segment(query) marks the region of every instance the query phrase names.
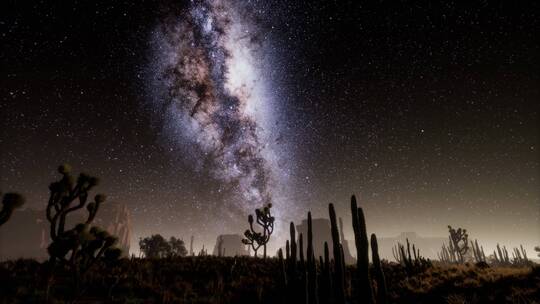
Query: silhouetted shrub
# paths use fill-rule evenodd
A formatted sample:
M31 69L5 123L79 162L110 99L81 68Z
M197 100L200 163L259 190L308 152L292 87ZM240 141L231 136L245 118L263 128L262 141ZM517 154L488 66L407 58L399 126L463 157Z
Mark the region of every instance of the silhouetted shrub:
M155 234L145 238L140 238L139 245L140 249L146 257L151 258L182 257L187 255L187 250L183 240L173 237L172 236L168 242L164 237L159 234Z

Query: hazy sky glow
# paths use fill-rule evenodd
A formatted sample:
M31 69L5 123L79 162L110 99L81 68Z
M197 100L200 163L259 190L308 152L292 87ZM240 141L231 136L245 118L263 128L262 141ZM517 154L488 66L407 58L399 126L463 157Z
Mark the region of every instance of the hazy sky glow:
M108 194L111 200L128 204L133 214L134 240L154 232L186 238L195 235L197 246L213 246L218 233L240 233L245 229L247 213L264 201L273 200L280 221L299 220L310 209L316 217L327 217L327 204L332 201L346 222L346 234L350 239L349 196L355 192L366 212L368 230L387 237L411 230L425 236L446 236L446 225L465 227L489 249L497 242L512 246L522 243L531 251L540 238L540 217L538 111L540 97L538 4L475 4L411 5L386 2L361 6L355 1L332 3L257 1L201 1L161 4L96 1L83 4L14 4L4 24L0 113L0 188L3 192L17 190L27 197L29 208L45 208L48 184L56 178L55 167L64 162L102 178L99 191Z

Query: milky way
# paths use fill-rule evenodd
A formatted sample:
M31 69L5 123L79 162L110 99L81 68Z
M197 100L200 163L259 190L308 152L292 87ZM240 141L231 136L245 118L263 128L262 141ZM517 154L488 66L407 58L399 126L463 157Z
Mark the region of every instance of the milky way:
M180 144L188 155L187 159L194 164L195 169L208 170L213 177L232 189L239 196L234 200L237 207L247 213L264 204L277 201L272 195L287 174L280 167L279 155L284 153L279 144L279 125L275 120L278 106L271 94L272 90L267 74L271 56L270 41L259 28L251 6L237 3L209 1L196 3L164 18L153 33L154 50L151 70L153 75L154 105L164 111L165 128L169 139Z

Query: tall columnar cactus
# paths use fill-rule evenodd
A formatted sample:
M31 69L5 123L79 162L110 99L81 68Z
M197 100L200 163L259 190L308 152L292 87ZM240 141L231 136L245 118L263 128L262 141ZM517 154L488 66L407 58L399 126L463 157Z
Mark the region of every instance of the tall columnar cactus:
M438 253L438 257L441 262L449 264L452 263L457 263L458 261L452 242L449 236L449 243L447 247L443 242L443 244L441 248L441 252ZM393 252L394 254L394 250L393 248Z
M406 241L406 246L398 242L398 243L392 250L395 258L397 262L401 264L405 269L408 275L412 275L424 270L432 266L432 262L428 259L421 256L419 249L413 244L411 249L411 244L407 238ZM447 255L444 251L444 244L443 247L443 253L440 253L439 256L443 262L446 261Z
M297 270L298 272L299 293L298 295L300 298L299 302L303 303L307 303L307 296L308 291L307 289L308 287L306 277L306 265L304 256L303 241L303 234L301 233L300 232L298 241L299 255L299 261Z
M307 243L307 251L306 255L307 259L307 273L308 295L308 304L318 303L317 284L317 273L316 264L313 246L312 218L311 213L312 212L308 212L308 220Z
M371 234L371 245L373 265L374 267L375 279L377 283L377 287L376 300L377 304L385 304L388 302L387 287L386 282L379 255L378 248L378 244L377 239L375 234Z
M0 226L7 222L11 216L14 210L21 207L24 203L25 201L23 196L17 193L5 193L2 199L2 208L0 211Z
M476 263L481 263L481 262L485 263L486 261L486 257L484 252L483 247L478 245L478 241L476 239L473 243L471 240L471 246L474 258Z
M511 263L515 266L526 266L530 265L530 261L529 261L525 250L521 244L519 248L514 248L512 254L513 258Z
M253 249L255 253L255 258L257 255L257 251L262 245L263 249L263 257L266 258L266 247L274 228L274 224L275 218L271 214L271 209L272 205L270 202L269 204L260 209L255 209L256 219L256 223L261 226L263 232L258 232L253 228L254 219L251 213L248 217L249 229L244 232L245 238L241 241L246 245L250 245Z
M301 233L300 232L298 241L299 259L299 267L301 271L305 271L305 262L303 244L303 234Z
M101 194L96 195L93 202L87 204L88 192L99 183L97 178L81 173L75 182L71 174L71 168L67 165L62 165L57 170L63 177L58 181L53 183L49 186L50 194L45 216L51 225L50 234L52 241L48 249L52 261L65 261L79 273L85 273L99 258L104 257L109 260L114 260L120 257L121 249L113 247L118 240L106 231L96 227L90 227L101 205L105 200L105 196ZM88 213L86 221L77 225L72 229L66 231L65 227L67 215L86 206Z
M190 245L189 254L190 256L194 256L193 246L194 242L194 236L192 235L190 239Z
M357 252L357 272L359 288L359 298L361 302L374 303L374 299L369 272L369 248L364 215L362 208L358 208L356 198L353 194L351 198L351 208L353 228L355 237L355 241Z
M522 252L523 257L527 262L528 260L528 258L525 250L522 244L520 244L521 254Z
M332 297L332 279L331 266L329 252L329 247L327 242L324 242L324 260L322 264L321 284L320 289L321 290L320 297L320 303L331 303Z
M293 222L291 222L290 225L290 251L291 257L290 264L291 272L294 273L296 272L297 257L297 253L296 234L295 227Z
M334 263L334 277L333 284L335 295L335 303L340 304L345 303L344 276L344 271L343 264L341 260L342 257L341 252L341 246L339 237L339 233L337 225L336 215L334 206L331 202L329 205L329 213L331 225L331 232L333 245Z
M287 253L287 274L288 284L286 292L288 294L288 298L287 302L294 303L299 303L303 301L305 302L305 297L306 289L305 282L302 277L298 277L301 273L300 268L297 261L298 255L297 250L299 245L296 241L296 231L295 226L292 221L290 224L290 240L288 240L286 244L288 253L290 249L290 253L291 254Z
M505 246L502 247L498 244L497 243L496 250L495 252L494 250L494 261L493 259L494 264L499 265L511 265L511 262L508 255L508 252Z

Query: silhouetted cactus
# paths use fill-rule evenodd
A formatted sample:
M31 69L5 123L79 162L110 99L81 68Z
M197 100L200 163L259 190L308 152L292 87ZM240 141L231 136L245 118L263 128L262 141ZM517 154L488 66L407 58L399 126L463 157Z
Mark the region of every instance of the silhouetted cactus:
M244 234L246 238L242 240L243 243L252 247L255 253L255 257L257 257L257 251L262 245L263 249L263 257L266 258L266 246L269 240L274 228L274 224L275 218L271 214L271 210L272 204L270 203L267 205L260 209L255 209L256 218L256 222L262 227L262 232L258 232L254 229L253 225L254 219L252 215L248 215L248 221L251 229L246 230Z
M209 255L208 254L207 249L205 249L205 246L204 243L201 249L198 253L197 256L201 257Z
M287 240L286 243L286 257L285 257L287 261L290 259L290 249L289 240Z
M483 248L483 247L478 245L478 241L476 239L473 243L471 240L471 246L473 254L474 259L476 263L484 263L487 261L486 258Z
M320 289L320 303L331 303L332 297L332 290L333 292L332 283L332 279L331 266L329 254L329 247L327 242L324 242L324 260L321 264L322 269Z
M376 300L377 304L386 304L388 301L387 288L386 281L379 256L377 239L375 234L371 234L371 245L373 265L374 267L375 279L377 283L377 287Z
M101 205L106 199L104 195L99 194L94 197L94 201L87 204L88 193L98 182L97 178L81 173L75 182L70 173L71 169L69 165L62 165L57 170L63 177L49 186L50 194L45 216L51 225L50 234L52 241L48 249L52 261L61 261L65 262L75 269L78 274L83 274L99 259L104 255L109 259L121 257L121 249L113 247L117 239L106 231L96 227L89 228ZM73 229L65 230L67 215L86 206L88 213L86 221L77 225Z
M496 251L494 251L494 260L493 262L497 265L511 265L511 262L508 255L508 252L505 246L504 246L501 248L499 244L497 244L496 249ZM497 254L498 252L498 256Z
M295 227L293 222L291 222L290 225L290 261L289 265L291 274L292 273L296 273L297 255L296 233Z
M189 254L190 256L194 256L193 246L194 242L194 236L192 235L190 239L190 245Z
M308 295L308 303L318 303L317 282L317 273L316 264L313 247L312 217L310 212L308 212L308 221L307 244L307 254L306 252L307 260L307 273Z
M305 273L302 278L301 273L300 267L297 261L298 253L297 255L297 250L300 245L301 239L298 243L296 240L296 231L295 226L292 221L290 224L290 240L287 240L286 245L286 251L287 261L286 265L287 275L287 281L286 298L288 303L299 303L306 300L306 296Z
M406 242L406 246L398 242L392 250L395 259L399 263L404 267L408 275L413 275L428 268L432 266L432 261L421 256L420 251L413 243L412 247L407 237ZM443 244L443 249L445 248ZM412 249L412 254L410 253ZM441 256L441 254L438 255Z
M338 227L337 226L336 214L335 211L334 206L331 202L329 205L329 214L331 225L331 233L333 245L334 261L334 276L333 283L335 298L335 303L340 304L345 303L344 276L344 271L343 264L341 260L342 258Z
M357 272L359 288L359 298L361 302L374 303L374 299L369 272L369 247L364 214L362 208L358 208L356 198L353 194L351 198L351 206L352 222L355 238L355 243L357 251Z
M527 256L526 252L522 245L518 248L514 248L512 252L512 259L509 258L508 251L505 246L501 247L498 243L493 253L492 264L498 266L519 266L517 267L530 266L531 263Z
M7 193L3 195L2 202L2 208L0 211L0 226L7 222L11 216L14 210L21 207L24 204L25 200L23 196L17 193ZM1 193L0 191L0 195L1 197Z
M304 256L303 243L303 234L300 232L298 241L299 257L299 261L297 265L298 277L297 281L299 285L299 290L298 288L300 300L301 303L306 303L308 298L307 292L308 284L307 286L306 265Z
M303 244L303 234L301 233L299 234L298 243L299 261L298 266L301 271L304 271L305 269L305 262Z
M525 250L521 244L519 248L514 248L512 254L513 258L511 263L515 266L526 266L530 265L530 262L528 258Z
M441 252L437 253L438 255L439 260L444 263L450 264L451 263L457 263L458 261L457 259L455 249L454 251L452 243L450 240L450 236L449 238L449 242L448 247L443 243L441 250ZM394 250L393 248L393 252L394 254Z

